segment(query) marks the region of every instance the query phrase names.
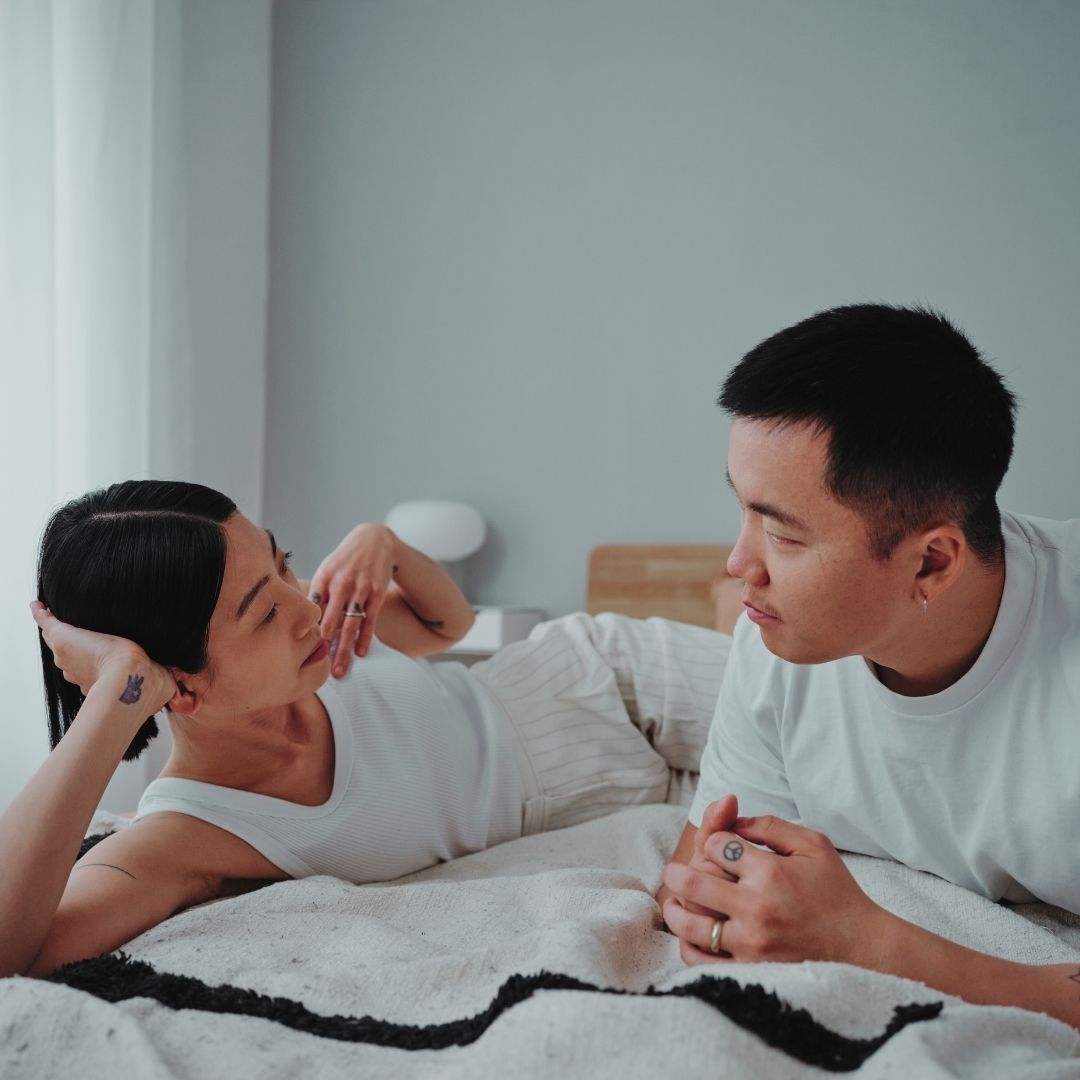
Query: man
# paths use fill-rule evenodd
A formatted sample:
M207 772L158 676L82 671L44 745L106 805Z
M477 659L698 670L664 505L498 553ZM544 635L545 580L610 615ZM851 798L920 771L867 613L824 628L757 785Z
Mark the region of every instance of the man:
M1009 1004L1046 1012L1080 1028L1080 973L1076 965L1029 966L1001 960L948 942L885 911L862 892L835 849L888 857L999 900L1042 900L1080 913L1080 853L1072 838L1080 807L1080 521L1062 523L998 513L996 494L1012 454L1014 398L968 340L943 317L927 310L859 304L821 313L768 339L749 353L727 378L718 403L733 416L727 474L742 511L741 530L727 569L742 581L746 617L740 620L701 768L700 787L658 898L686 962L834 960L911 978L976 1003Z

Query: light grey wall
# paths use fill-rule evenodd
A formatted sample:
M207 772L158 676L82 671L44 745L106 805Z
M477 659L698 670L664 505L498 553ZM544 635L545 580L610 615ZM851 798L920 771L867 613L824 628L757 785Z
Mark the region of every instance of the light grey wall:
M268 282L272 3L268 0L183 0L184 59L182 84L186 189L188 204L187 234L189 325L193 363L193 395L198 415L193 417L192 476L229 494L246 514L261 516L266 380L266 321Z
M400 498L462 498L482 510L495 535L469 571L473 600L543 606L556 615L582 605L587 553L598 542L731 540L738 514L722 483L727 424L712 402L726 370L760 338L820 308L856 300L927 301L954 316L1024 398L1017 453L1003 505L1056 518L1080 515L1076 291L1080 278L1080 70L1075 62L1080 4L991 0L642 2L631 0L388 0L279 3L275 10L269 349L265 514L309 569L356 519L379 519Z

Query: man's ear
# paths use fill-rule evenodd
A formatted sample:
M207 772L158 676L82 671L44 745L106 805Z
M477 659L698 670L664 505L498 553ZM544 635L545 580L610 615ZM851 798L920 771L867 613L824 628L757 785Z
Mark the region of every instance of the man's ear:
M920 539L921 564L916 575L915 586L916 599L933 602L958 580L966 565L968 550L967 540L962 530L954 524L944 524L922 532Z
M189 675L176 669L170 671L176 681L177 689L173 696L166 704L166 708L174 714L181 716L188 716L193 714L201 703L202 698L200 690L194 688L195 680Z

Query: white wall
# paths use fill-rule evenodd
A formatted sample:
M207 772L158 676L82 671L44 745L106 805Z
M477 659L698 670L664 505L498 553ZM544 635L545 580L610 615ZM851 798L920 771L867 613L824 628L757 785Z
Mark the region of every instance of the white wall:
M820 308L854 300L929 301L957 319L1023 397L1017 454L1002 502L1013 509L1060 517L1080 514L1075 465L1080 456L1074 299L1080 275L1080 69L1075 62L1080 6L1067 2L786 0L653 0L453 0L323 0L319 4L279 3L275 10L270 321L265 505L267 520L309 569L356 519L379 519L400 498L435 496L472 501L494 526L494 540L470 568L475 600L543 605L556 614L581 606L588 549L600 542L732 539L738 515L722 484L726 423L712 402L728 368L759 339Z

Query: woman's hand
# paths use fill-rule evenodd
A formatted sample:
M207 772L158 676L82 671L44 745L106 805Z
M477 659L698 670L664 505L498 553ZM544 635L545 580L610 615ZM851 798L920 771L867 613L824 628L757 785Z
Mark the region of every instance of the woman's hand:
M107 679L114 679L124 687L125 701L140 701L142 718L159 711L177 692L176 681L166 668L150 660L143 649L132 641L120 637L83 629L60 621L38 600L31 604L31 613L65 680L78 686L85 697L95 684Z
M333 674L340 677L347 673L353 654L362 658L367 652L394 573L399 541L393 532L384 526L375 524L360 524L354 528L320 564L310 582L310 597L324 610L319 630L323 638L335 644Z

